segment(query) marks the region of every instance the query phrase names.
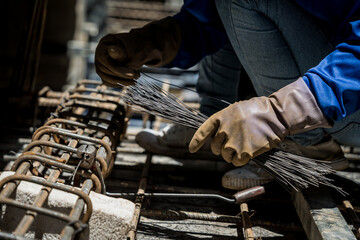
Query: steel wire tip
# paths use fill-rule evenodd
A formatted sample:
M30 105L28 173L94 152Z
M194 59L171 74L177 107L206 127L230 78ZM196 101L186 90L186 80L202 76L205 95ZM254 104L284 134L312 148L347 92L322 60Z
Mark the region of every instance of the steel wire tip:
M299 188L307 188L311 186L317 187L324 186L330 187L336 190L343 195L347 195L347 193L340 187L333 184L333 180L327 176L325 176L336 172L329 165L325 163L326 161L317 160L297 155L277 149L273 149L253 159L256 164L264 169L278 181L283 186L289 191L294 190L299 192Z
M192 108L188 106L174 95L167 91L163 89L154 83L142 76L136 81L135 85L126 88L123 94L123 99L126 104L132 105L136 108L137 107L142 111L168 120L181 125L192 128L196 129L201 126L202 123L206 121L207 116Z
M325 176L335 172L331 167L327 165L322 161L317 160L300 156L279 150L271 150L253 159L257 165L265 170L279 182L283 187L289 191L293 190L297 191L302 188L325 186L333 188L343 195L348 194L342 188L334 185L331 179ZM196 129L200 127L207 119L207 116L188 106L174 95L164 90L153 82L150 78L147 79L142 75L133 86L127 87L122 96L125 103L144 112L160 117L164 118L174 123Z

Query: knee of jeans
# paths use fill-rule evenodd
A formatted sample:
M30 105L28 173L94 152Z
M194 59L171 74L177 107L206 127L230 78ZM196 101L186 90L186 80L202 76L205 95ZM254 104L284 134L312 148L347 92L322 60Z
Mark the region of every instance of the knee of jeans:
M351 146L360 146L360 110L359 110L354 113L339 121L334 124L333 128L331 128L325 129L327 133L331 135L339 144Z
M219 0L215 1L218 11L220 10L224 11L226 9L230 10L232 5L240 6L245 8L252 9L257 6L257 4L255 0Z
M356 147L359 147L360 145L360 123L356 122L352 122L343 128L333 133L330 133L330 134L339 144L344 145Z
M242 7L242 8L250 10L254 10L258 9L260 4L263 3L264 3L264 1L250 0L232 0L231 3L231 4Z

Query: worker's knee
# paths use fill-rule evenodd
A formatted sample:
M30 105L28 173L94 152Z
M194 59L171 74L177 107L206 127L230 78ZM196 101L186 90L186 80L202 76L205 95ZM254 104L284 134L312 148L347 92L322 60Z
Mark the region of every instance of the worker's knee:
M333 128L325 130L339 143L343 145L354 146L360 146L360 110L358 110L358 111L339 121L334 124Z
M234 14L238 14L242 9L247 10L254 10L260 5L254 0L218 0L220 1L215 1L216 3L216 5L219 15L222 16L225 14L228 16L230 16Z

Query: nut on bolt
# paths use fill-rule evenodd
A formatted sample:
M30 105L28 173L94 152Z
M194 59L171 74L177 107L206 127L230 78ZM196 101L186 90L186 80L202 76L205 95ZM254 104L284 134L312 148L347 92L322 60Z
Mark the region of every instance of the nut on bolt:
M92 167L95 160L96 152L96 147L92 145L82 145L78 148L77 153L77 154L82 160L80 161L82 161L80 165L81 168L89 169Z

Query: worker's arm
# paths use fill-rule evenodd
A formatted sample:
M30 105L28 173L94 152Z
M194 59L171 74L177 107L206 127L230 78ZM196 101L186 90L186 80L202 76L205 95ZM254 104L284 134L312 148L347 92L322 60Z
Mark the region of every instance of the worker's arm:
M359 72L360 66L360 1L356 0L320 0L316 1L310 0L294 0L307 11L327 23L327 25L333 29L332 43L336 46L335 50L326 57L316 66L308 71L303 78L313 94L326 117L335 121L339 120L351 114L360 109L360 76Z
M255 97L249 100L237 102L218 112L211 116L195 133L189 145L190 152L195 152L199 150L208 139L212 137L211 146L212 152L217 155L222 155L225 160L232 163L236 166L240 166L245 164L251 159L271 149L284 140L286 136L308 131L315 128L324 127L331 127L318 106L316 100L301 77L296 81L286 86L267 97Z
M360 109L360 19L360 1L350 0L339 1L333 0L321 0L317 1L305 0L296 0L304 9L325 21L334 29L334 41L338 43L335 50L323 59L318 65L311 69L301 78L268 97L257 97L249 100L236 103L213 115L201 126L195 134L189 146L190 152L195 152L205 143L206 139L212 137L211 148L215 154L220 154L228 161L238 166L245 164L251 159L273 148L288 135L304 132L319 127L329 127L327 120L339 120Z
M176 55L180 47L181 41L181 37L180 28L173 18L169 17L158 21L152 22L141 28L133 29L128 33L113 34L109 34L101 39L96 49L95 56L95 63L96 71L105 84L118 87L118 83L125 85L134 84L135 79L139 77L139 70L144 65L155 67L163 66L171 62Z
M331 53L317 66L309 70L302 78L267 97L256 97L247 101L243 101L233 104L212 116L198 129L189 145L189 150L194 153L203 145L208 138L213 137L211 144L212 153L221 154L223 158L237 166L244 165L251 159L271 149L289 135L308 131L315 128L324 127L331 127L326 120L339 120L360 109L360 38L354 34L344 42L338 45L335 51ZM351 26L360 30L359 20Z
M227 39L228 39L215 5L215 0L185 0L180 12L173 17L180 27L181 31L181 46L177 55L173 61L165 67L177 67L185 69L194 65L207 55L214 53L221 48Z
M325 58L315 67L308 71L303 78L317 100L320 107L327 118L336 121L348 116L356 111L360 109L360 20L349 23L352 32L349 37L342 43L337 46L336 49Z
M153 22L141 28L133 29L128 33L110 34L101 39L97 47L95 54L95 64L97 73L106 85L116 86L118 82L125 85L134 84L134 80L138 78L141 66L145 65L153 67L170 67L189 68L198 62L201 58L218 50L227 38L216 10L215 4L214 0L187 0L184 4L180 12L173 17L169 17L161 20Z

